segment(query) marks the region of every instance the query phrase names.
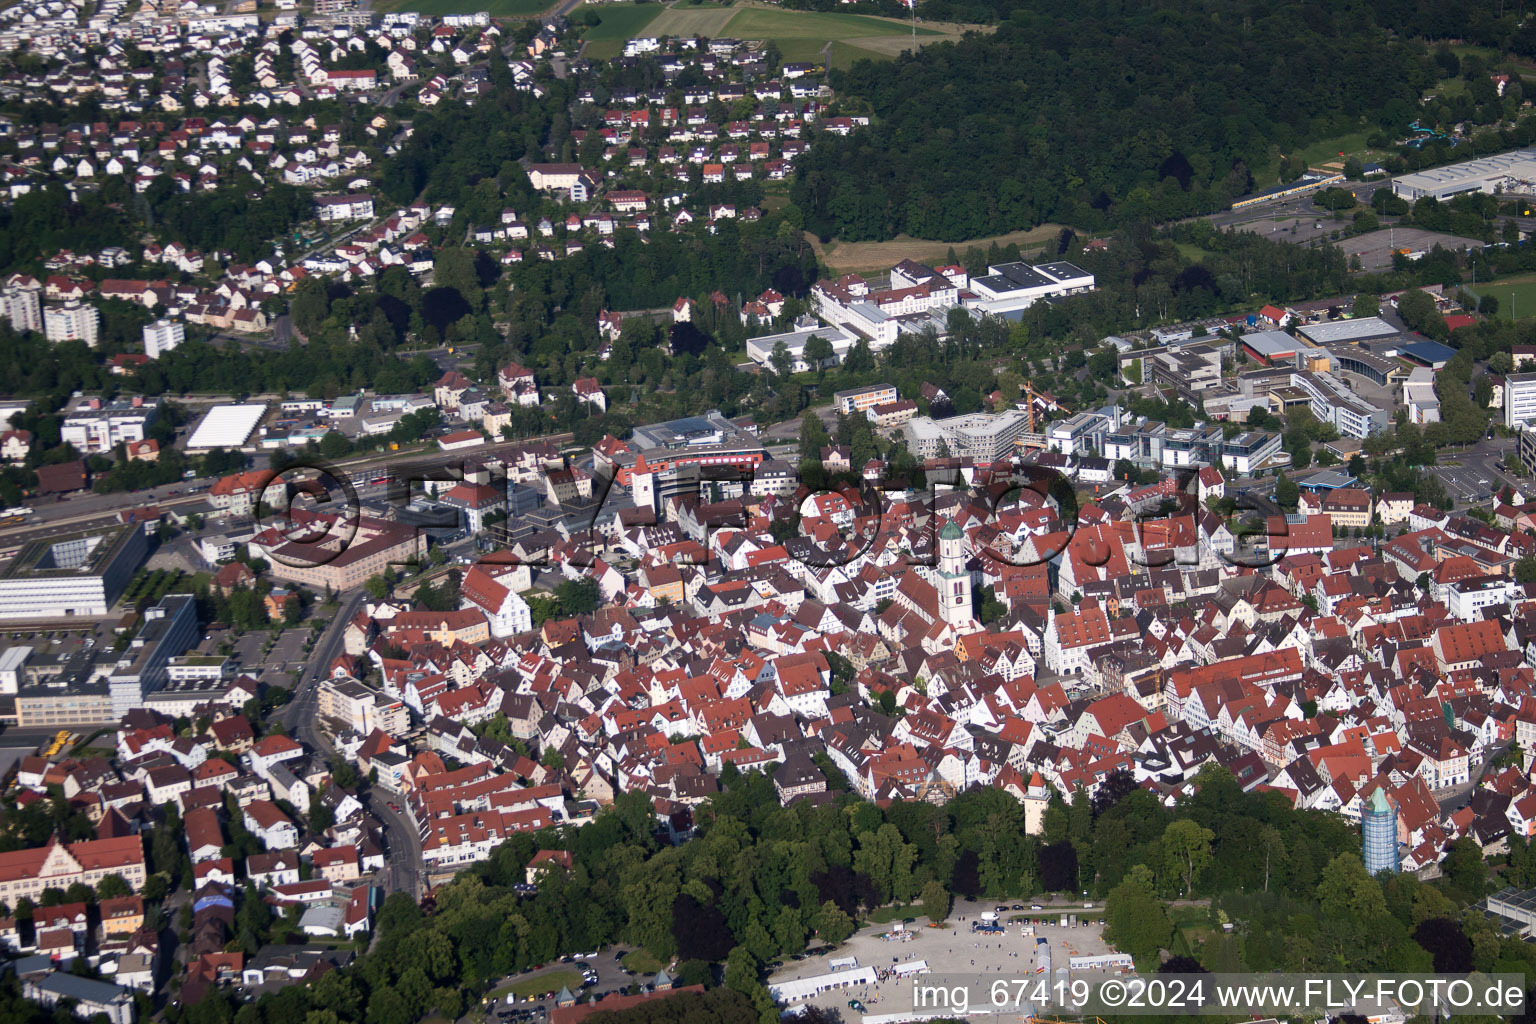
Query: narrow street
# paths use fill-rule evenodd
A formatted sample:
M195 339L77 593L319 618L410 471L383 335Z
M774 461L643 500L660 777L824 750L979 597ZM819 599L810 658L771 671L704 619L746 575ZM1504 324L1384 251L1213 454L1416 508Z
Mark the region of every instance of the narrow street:
M319 751L330 761L336 751L318 721L318 686L333 660L342 652L346 625L366 600L366 592L359 587L343 595L332 620L321 635L310 656L305 671L295 685L294 697L276 716L288 733L307 746ZM424 874L419 835L403 812L395 812L389 806L392 794L372 786L366 786L366 805L385 827L387 865L383 877L385 892L403 891L419 899Z

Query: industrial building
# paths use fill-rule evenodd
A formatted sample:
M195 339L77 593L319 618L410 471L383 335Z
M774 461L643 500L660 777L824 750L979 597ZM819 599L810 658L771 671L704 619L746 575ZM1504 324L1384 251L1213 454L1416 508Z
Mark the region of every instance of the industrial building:
M1392 181L1393 194L1411 202L1426 197L1442 201L1464 193L1479 192L1490 194L1509 191L1530 191L1536 184L1536 148L1528 148L1399 176Z
M1299 334L1315 344L1325 346L1384 338L1395 338L1401 335L1401 330L1379 317L1358 317L1358 318L1304 325L1296 329Z
M1306 343L1284 331L1276 330L1250 332L1241 337L1240 344L1249 357L1264 364L1290 364L1299 350L1308 347Z
M222 404L212 406L187 442L188 450L220 448L238 448L245 445L266 413L267 405L263 402Z

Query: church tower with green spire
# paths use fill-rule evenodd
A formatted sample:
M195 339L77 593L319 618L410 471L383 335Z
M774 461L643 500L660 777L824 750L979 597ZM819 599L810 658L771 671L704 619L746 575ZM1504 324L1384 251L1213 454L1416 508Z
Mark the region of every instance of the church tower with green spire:
M951 626L959 627L973 620L970 574L966 566L965 541L964 532L952 521L948 521L940 531L939 538L937 590L939 594L940 614L943 620Z

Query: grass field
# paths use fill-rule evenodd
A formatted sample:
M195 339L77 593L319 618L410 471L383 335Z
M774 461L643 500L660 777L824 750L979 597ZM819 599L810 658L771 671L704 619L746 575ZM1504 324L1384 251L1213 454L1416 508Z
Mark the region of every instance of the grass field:
M498 988L490 994L494 997L505 997L509 992L525 998L552 991L557 992L563 987L569 988L573 993L579 993L582 982L581 973L574 971L559 971L520 980Z
M648 34L659 36L702 36L711 38L726 35L725 27L738 13L735 9L700 5L677 4L665 7L664 12L650 27Z
M624 41L641 35L719 37L774 41L787 61L823 61L830 43L832 64L841 67L851 66L857 59L893 57L912 45L911 24L895 19L837 13L802 12L750 5L728 7L677 2L672 4L602 5L593 8L602 22L584 34L586 56L596 59L610 59L622 52ZM957 38L968 26L934 23L917 27L919 44ZM457 0L402 0L408 4L452 3ZM533 3L537 0L500 0L505 3Z
M463 13L468 10L484 10L494 18L519 18L537 15L553 7L556 0L480 0L471 7L462 0L376 0L375 9L381 11L404 10L437 16L454 13Z
M884 55L879 48L887 39L905 43L905 48L911 48L911 30L909 25L898 20L851 14L789 11L776 9L743 8L728 20L725 35L745 39L772 39L788 61L811 61L821 59L827 44L836 41L856 49L865 50L872 56ZM919 25L918 38L932 41L943 34Z
M1369 132L1362 130L1356 132L1325 138L1286 155L1302 158L1309 167L1317 168L1330 167L1336 170L1341 170L1346 159L1353 157L1364 163L1372 162L1380 158L1385 152L1368 149L1364 144ZM1264 189L1277 182L1280 156L1279 152L1272 152L1270 163L1266 166L1252 168L1256 189Z
M824 247L812 236L807 236L821 261L832 270L841 272L885 270L904 259L912 259L921 262L933 262L945 259L951 246L960 257L972 246L989 248L994 242L1000 246L1016 244L1023 248L1038 245L1059 235L1061 225L1045 224L1028 231L1018 231L1003 235L952 243L915 239L903 235L886 242L830 243Z
M645 950L635 950L625 955L622 961L624 967L641 975L653 975L667 965Z
M613 59L622 53L624 43L627 39L654 33L647 28L665 11L660 4L647 3L643 4L604 4L593 8L601 20L599 25L587 29L583 34L586 56L599 60ZM573 19L587 8L583 5L573 12Z
M1523 275L1488 284L1479 284L1474 293L1480 298L1491 295L1497 299L1499 305L1497 316L1504 319L1536 317L1536 275Z

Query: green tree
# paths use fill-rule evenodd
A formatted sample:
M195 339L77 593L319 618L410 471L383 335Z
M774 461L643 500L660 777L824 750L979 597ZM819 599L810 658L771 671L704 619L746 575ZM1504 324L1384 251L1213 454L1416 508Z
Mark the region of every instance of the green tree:
M1325 915L1336 916L1350 913L1363 921L1386 913L1386 904L1380 885L1366 871L1360 857L1347 851L1336 856L1324 867L1317 891L1317 897Z
M1379 315L1380 309L1379 299L1375 294L1361 293L1355 297L1352 306L1352 316L1357 317L1373 317Z
M1156 896L1151 870L1143 863L1132 866L1124 880L1111 890L1105 904L1106 937L1118 948L1144 962L1151 962L1168 942L1173 929L1165 906Z
M132 891L122 876L114 873L103 877L96 887L96 894L99 899L114 899L128 896Z
M834 350L830 342L819 334L814 334L805 343L803 355L804 360L808 366L819 374L823 372L826 364L834 358Z
M479 308L482 294L477 271L475 267L475 252L460 246L447 246L439 250L434 262L433 284L439 288L453 288L468 303L472 310Z
M801 461L819 463L821 448L830 444L830 437L819 415L814 410L806 410L801 421L799 452Z
M1278 864L1283 863L1286 853L1283 837L1277 828L1266 823L1260 830L1259 841L1259 850L1263 857L1264 869L1264 891L1269 892L1272 869Z
M907 902L912 896L913 879L912 870L917 858L916 846L904 842L900 831L895 825L887 822L874 831L862 833L859 837L859 847L854 856L854 869L867 875L873 880L883 902Z
M922 887L920 899L926 917L933 923L942 923L949 914L950 904L949 894L941 883L936 880L931 880Z
M852 918L833 901L825 901L816 916L816 932L823 941L833 944L839 944L852 935L855 928Z
M1211 860L1211 844L1215 832L1190 819L1182 819L1170 823L1162 834L1163 851L1183 881L1183 890L1186 896L1193 894L1193 880Z
M1288 475L1282 472L1277 479L1275 487L1274 500L1285 509L1292 510L1296 508L1300 493L1298 485L1290 479Z
M1470 837L1463 837L1454 841L1447 849L1442 866L1446 879L1469 901L1480 899L1486 894L1487 866L1480 847Z

